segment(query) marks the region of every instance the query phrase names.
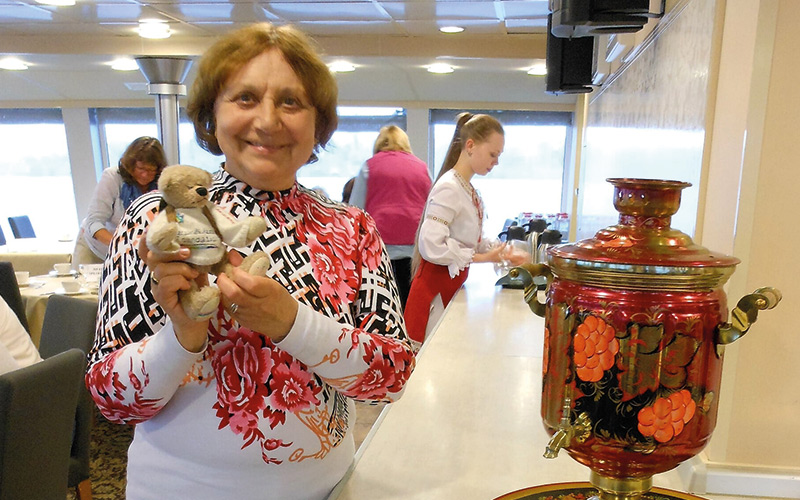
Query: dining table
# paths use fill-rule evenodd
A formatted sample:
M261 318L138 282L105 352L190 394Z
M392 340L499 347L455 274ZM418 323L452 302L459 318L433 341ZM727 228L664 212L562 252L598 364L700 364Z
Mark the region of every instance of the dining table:
M52 295L66 295L98 303L98 292L97 283L88 281L76 271L71 272L60 275L53 271L44 275L31 276L27 284L20 286L20 293L25 310L30 335L33 342L38 348L48 301ZM62 285L66 281L77 281L82 285L77 292L67 292Z
M12 263L15 271L28 271L31 276L45 274L52 270L54 265L58 263L71 263L75 240L59 240L43 238L23 238L10 240L4 245L0 246L0 261L7 261Z

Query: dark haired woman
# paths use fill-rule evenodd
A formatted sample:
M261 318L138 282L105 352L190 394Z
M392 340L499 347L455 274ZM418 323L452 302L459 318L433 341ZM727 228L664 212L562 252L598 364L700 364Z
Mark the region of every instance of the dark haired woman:
M85 254L75 259L83 261L74 263L101 262L105 259L112 236L125 211L135 199L143 194L156 189L158 177L167 163L163 148L158 139L151 137L139 137L128 146L120 159L117 167L111 167L104 170L98 183L81 229L83 241L95 256L96 260Z

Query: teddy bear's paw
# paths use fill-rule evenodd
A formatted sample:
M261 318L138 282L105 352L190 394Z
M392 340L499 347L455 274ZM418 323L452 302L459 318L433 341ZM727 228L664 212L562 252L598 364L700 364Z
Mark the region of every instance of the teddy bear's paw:
M200 289L189 290L182 295L181 302L187 315L191 318L197 320L206 319L214 315L218 308L220 300L220 291L215 287L207 286Z
M246 257L242 262L239 267L250 274L257 276L265 276L270 266L270 260L268 255L262 251L258 251Z
M147 238L147 244L150 249L162 252L173 252L177 251L181 248L177 242L178 226L176 223L169 223L159 227L156 229L152 228L148 231Z
M267 226L265 220L259 217L248 217L247 240L247 245L251 244L257 237L261 235L266 231Z

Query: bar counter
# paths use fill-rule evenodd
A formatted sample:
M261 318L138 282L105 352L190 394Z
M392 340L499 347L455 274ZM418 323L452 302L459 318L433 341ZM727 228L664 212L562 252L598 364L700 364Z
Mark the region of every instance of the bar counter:
M523 299L522 290L506 289L493 285L498 278L489 264L472 265L468 280L448 307L440 322L419 353L416 368L401 399L383 410L357 453L351 470L329 496L329 500L454 500L490 500L513 491L545 484L589 480L589 469L577 463L563 450L556 459L544 459L543 454L549 438L543 426L540 413L544 319L534 316ZM684 487L676 471L654 476L654 486L680 491Z

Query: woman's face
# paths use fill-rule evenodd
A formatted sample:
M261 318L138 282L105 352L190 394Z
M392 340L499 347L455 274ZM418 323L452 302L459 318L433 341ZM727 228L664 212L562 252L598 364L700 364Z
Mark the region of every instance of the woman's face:
M470 160L470 164L475 174L483 176L488 174L498 163L504 148L504 135L497 132L493 132L486 141L478 143L471 140L467 140L467 151L472 153Z
M286 189L294 185L296 173L309 159L315 145L315 127L316 111L311 103L301 82L278 49L272 48L257 56L230 77L221 90L215 102L216 138L225 156L227 172L255 188L270 191Z
M134 166L130 170L131 175L139 186L144 190L148 185L154 181L158 171L157 167L141 160L137 160Z

